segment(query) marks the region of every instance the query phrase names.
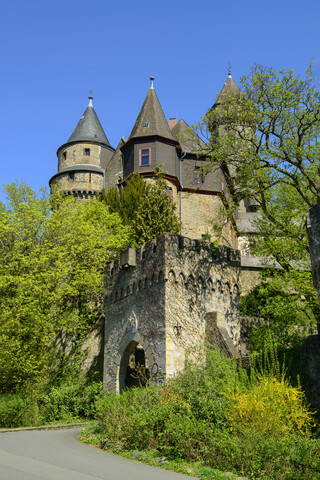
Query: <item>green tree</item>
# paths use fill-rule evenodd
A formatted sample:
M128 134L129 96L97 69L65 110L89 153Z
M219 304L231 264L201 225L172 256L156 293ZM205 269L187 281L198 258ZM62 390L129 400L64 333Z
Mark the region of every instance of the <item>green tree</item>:
M320 175L320 93L315 87L311 67L306 70L304 78L295 75L293 70L276 72L261 66L256 66L249 76L242 77L243 94L224 98L223 102L211 109L201 126L208 131L208 152L212 165L222 167L225 173L231 200L227 212L232 219L241 200L254 198L259 207L259 214L253 222L257 233L251 240L252 252L275 260L282 268L267 272L268 281L260 287L260 293L264 299L257 312L272 320L283 320L272 325L278 336L286 321L288 334L281 341L290 343L289 331L293 331L296 325L314 324L320 313L310 271L310 262L305 220L309 208L319 200Z
M117 212L120 216L124 224L128 225L131 230L131 245L135 246L143 244L151 240L164 233L179 233L180 229L180 223L175 211L175 207L169 198L168 186L164 177L164 172L157 166L153 182L148 183L142 179L138 173L134 173L126 182L124 187L119 194L116 188L110 189L108 192L101 195L101 199L107 204L112 212Z
M81 202L54 194L51 198L43 189L38 195L26 185L11 184L5 188L8 199L7 204L0 203L0 250L1 254L0 295L0 391L8 391L28 383L42 383L61 373L68 362L75 359L76 347L83 339L90 325L102 314L103 274L104 265L128 245L128 229L123 226L117 214L110 214L107 208L100 201Z

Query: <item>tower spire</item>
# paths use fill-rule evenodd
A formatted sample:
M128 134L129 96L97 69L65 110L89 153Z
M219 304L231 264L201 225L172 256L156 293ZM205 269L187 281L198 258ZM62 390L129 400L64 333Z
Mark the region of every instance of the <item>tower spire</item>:
M92 93L92 89L90 89L89 98L88 96L89 100L89 106L93 106L92 103L93 98Z

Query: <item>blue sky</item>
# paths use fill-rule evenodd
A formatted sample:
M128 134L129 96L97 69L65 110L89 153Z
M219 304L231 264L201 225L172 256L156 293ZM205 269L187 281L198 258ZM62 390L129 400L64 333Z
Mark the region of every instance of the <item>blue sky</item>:
M315 76L320 80L320 45L319 30L320 0L271 0L264 2L249 0L208 1L168 0L156 1L58 0L47 1L43 0L12 0L2 5L0 36L2 113L0 117L1 147L1 184L23 180L36 190L48 184L48 180L57 170L56 150L67 141L88 103L89 90L93 89L93 104L111 145L115 147L122 136L128 137L149 88L151 74L155 77L154 85L166 117L183 118L189 124L196 123L211 105L226 79L229 59L231 63L232 75L238 84L241 76L249 73L255 62L278 69L291 67L300 75L313 59Z

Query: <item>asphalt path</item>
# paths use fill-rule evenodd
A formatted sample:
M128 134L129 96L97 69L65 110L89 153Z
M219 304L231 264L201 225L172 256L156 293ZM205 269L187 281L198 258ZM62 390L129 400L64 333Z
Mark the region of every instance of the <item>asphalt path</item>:
M120 480L191 480L190 476L183 475L157 468L101 451L89 445L85 445L78 440L77 435L80 429L55 430L27 431L0 433L0 480Z

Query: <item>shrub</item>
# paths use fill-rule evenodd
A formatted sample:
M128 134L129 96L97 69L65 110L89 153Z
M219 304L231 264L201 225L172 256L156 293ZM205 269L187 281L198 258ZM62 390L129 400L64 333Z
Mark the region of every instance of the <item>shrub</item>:
M27 401L17 394L5 394L0 396L0 428L13 428L21 426L24 424L24 418L27 407Z
M103 447L118 450L131 449L135 450L156 449L162 454L171 457L200 458L200 452L205 446L205 423L196 419L191 410L190 404L169 385L160 388L154 384L143 388L135 388L127 390L120 396L113 393L107 395L98 401L96 414L99 421L98 426L95 431Z
M227 415L230 425L232 429L241 432L243 428L249 428L258 432L272 436L284 436L288 434L295 433L302 436L311 436L311 430L315 425L313 417L305 405L304 394L299 388L292 387L283 377L280 381L276 378L268 376L261 376L254 384L250 386L244 391L240 391L239 386L234 394L230 395L231 402L228 406Z
M102 386L101 382L93 382L87 386L85 385L83 381L79 381L72 384L67 383L56 387L52 387L48 393L40 394L38 398L38 402L40 413L40 422L42 423L58 421L66 421L66 422L78 419L92 417L95 410L95 401L102 391Z
M223 430L217 430L212 437L204 460L207 464L220 469L240 472L251 480L299 480L303 479L316 480L320 479L320 445L319 441L305 437L299 437L295 435L289 435L283 438L265 435L252 429L243 429L241 434Z
M206 352L206 360L205 365L188 361L185 370L177 375L177 376L172 382L173 389L188 401L191 407L192 412L197 419L202 419L208 421L213 424L219 426L227 425L226 412L226 406L228 402L228 397L234 390L239 381L239 376L237 370L237 365L235 361L225 356L216 349L208 348Z

